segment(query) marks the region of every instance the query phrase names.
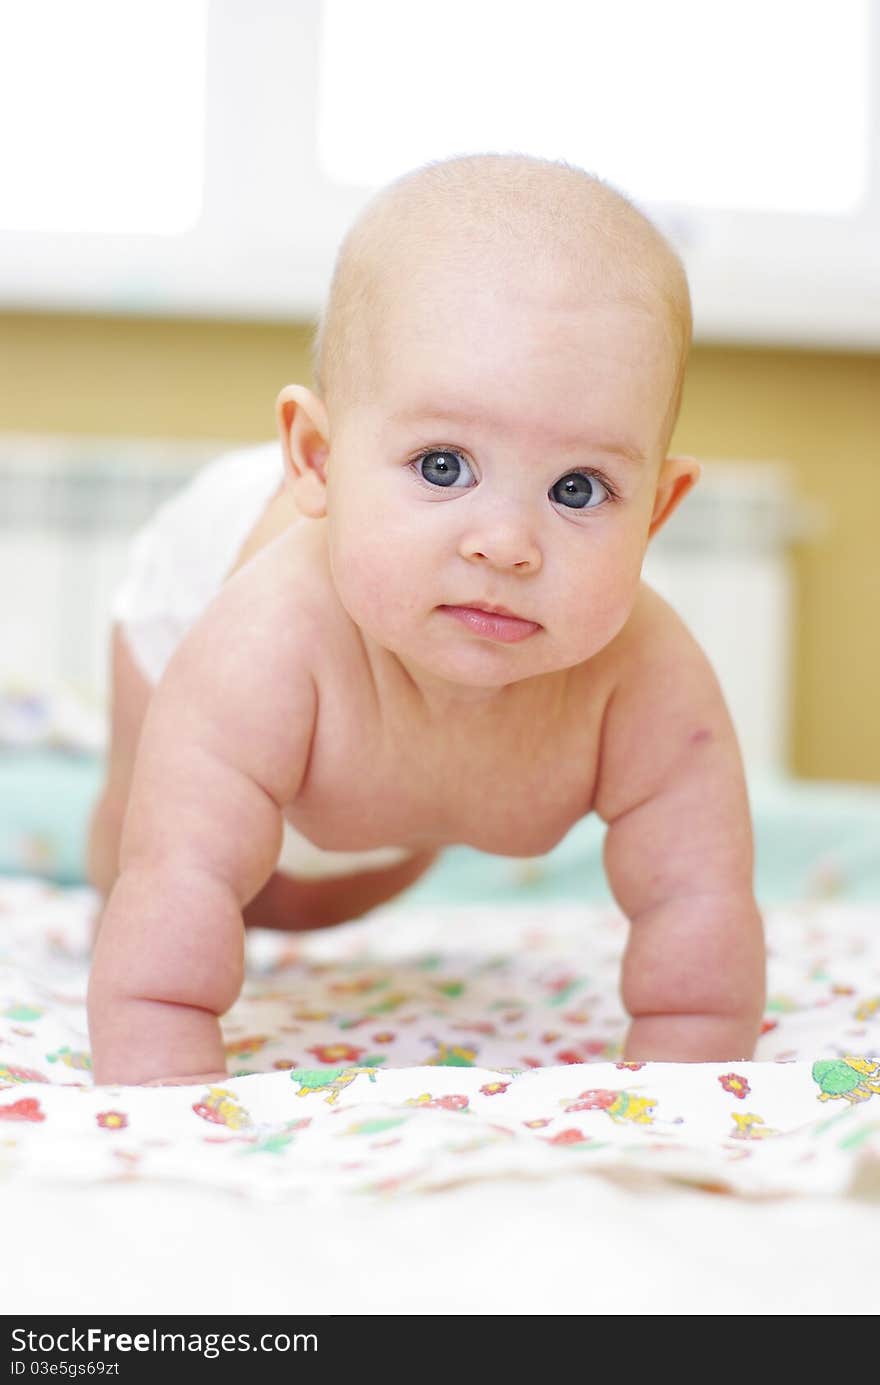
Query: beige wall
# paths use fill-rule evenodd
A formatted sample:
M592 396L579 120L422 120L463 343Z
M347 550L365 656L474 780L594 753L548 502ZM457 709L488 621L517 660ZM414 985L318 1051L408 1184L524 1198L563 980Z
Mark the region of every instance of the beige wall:
M792 765L804 777L880 782L880 443L880 355L700 346L693 353L682 413L673 447L707 459L788 460L802 494L826 507L827 532L795 553L799 614L795 645ZM310 384L307 327L273 324L0 314L0 430L243 440L269 438L274 432L273 402L280 385L295 380Z

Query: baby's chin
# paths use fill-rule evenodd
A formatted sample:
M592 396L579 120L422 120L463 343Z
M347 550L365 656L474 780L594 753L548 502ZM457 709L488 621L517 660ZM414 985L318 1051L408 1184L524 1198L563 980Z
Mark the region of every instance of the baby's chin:
M586 663L602 652L617 636L630 615L635 600L620 592L614 599L570 616L561 615L524 638L509 642L480 634L438 607L397 605L378 599L368 602L358 590L339 592L340 600L364 642L377 659L390 659L416 674L417 670L443 683L476 690L500 689L523 680L550 676Z
M551 639L543 627L525 641L509 644L470 635L466 630L452 639L405 638L398 632L384 632L374 627L362 633L381 654L403 666L414 677L422 676L457 688L489 691L501 689L531 679L549 678L586 662L600 652L608 641L602 634L585 641L582 633L576 645Z

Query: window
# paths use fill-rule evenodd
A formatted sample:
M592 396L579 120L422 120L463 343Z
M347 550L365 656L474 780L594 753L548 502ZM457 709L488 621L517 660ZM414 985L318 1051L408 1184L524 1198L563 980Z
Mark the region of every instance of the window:
M668 202L733 209L826 214L848 214L859 206L868 188L868 0L845 0L831 8L825 0L754 0L708 4L703 0L627 0L625 6L564 0L445 0L441 10L401 0L325 0L320 61L319 156L329 176L342 183L382 184L423 160L495 148L565 158L609 180L643 202Z
M399 0L12 0L0 10L0 304L9 307L281 319L314 318L323 302L340 239L374 188L421 162L477 150L520 151L569 160L609 180L643 206L682 252L693 291L696 339L880 349L880 94L880 5L863 0L629 0L446 0L442 7Z
M27 0L0 10L0 127L3 131L0 228L22 231L179 234L196 224L202 203L207 0Z

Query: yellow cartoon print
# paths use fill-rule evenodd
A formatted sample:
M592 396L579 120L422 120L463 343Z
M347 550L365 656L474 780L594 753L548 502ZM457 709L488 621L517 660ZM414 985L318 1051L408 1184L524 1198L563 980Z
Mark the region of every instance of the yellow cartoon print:
M192 1110L203 1119L226 1127L233 1130L240 1130L251 1126L252 1122L249 1113L242 1107L234 1093L221 1087L211 1087L202 1101L193 1105Z
M434 1056L426 1060L426 1065L447 1066L474 1066L477 1055L477 1049L458 1045L448 1045L444 1042L434 1040L437 1044L437 1051Z
M568 1113L586 1110L604 1110L615 1123L652 1124L656 1099L639 1095L627 1090L599 1089L588 1089L580 1094L574 1103L564 1103L564 1110Z
M754 1113L744 1112L732 1112L734 1126L729 1138L744 1140L759 1140L776 1135L780 1132L765 1125L763 1117Z

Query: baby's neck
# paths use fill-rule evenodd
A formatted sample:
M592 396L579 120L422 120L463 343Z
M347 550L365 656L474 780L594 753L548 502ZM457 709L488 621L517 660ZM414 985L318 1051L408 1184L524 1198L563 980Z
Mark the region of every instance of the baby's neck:
M567 691L571 671L567 669L530 677L507 684L487 687L455 683L433 675L411 660L406 659L364 637L380 705L397 704L412 717L428 724L460 731L489 723L497 725L525 716L544 715L549 707L561 706Z

